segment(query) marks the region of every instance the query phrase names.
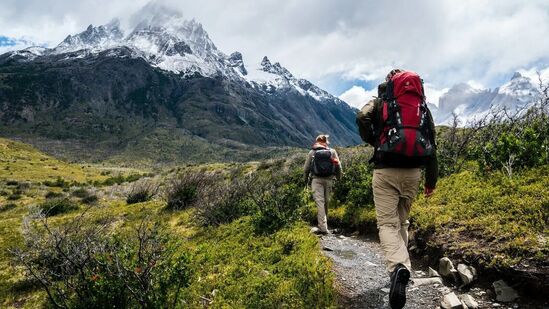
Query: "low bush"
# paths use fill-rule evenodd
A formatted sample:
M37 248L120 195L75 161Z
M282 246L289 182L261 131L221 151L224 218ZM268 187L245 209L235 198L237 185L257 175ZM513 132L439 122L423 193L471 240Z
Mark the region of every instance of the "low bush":
M166 208L168 210L182 210L194 206L198 201L203 191L215 181L214 176L202 172L184 172L186 173L180 174L171 180L168 184L165 192Z
M77 218L60 228L49 226L46 220L31 220L24 227L24 245L12 251L18 264L23 266L29 279L39 281L41 288L45 291L51 306L62 308L177 308L184 307L182 289L189 284L191 277L188 255L180 252L178 243L157 225L143 221L133 232L112 234L108 232L108 226L87 225L81 215Z
M7 180L6 183L7 186L16 186L20 183L18 181L12 180Z
M87 196L81 199L81 202L89 205L97 203L98 199L99 198L95 195L90 194L90 195Z
M18 206L14 203L6 203L8 204L0 205L0 212L8 211L8 210L16 208Z
M79 188L73 191L72 191L71 195L80 198L84 198L89 196L90 194L90 192L84 188Z
M26 191L30 189L31 185L31 183L27 182L21 182L16 186L17 190L22 191Z
M70 184L70 183L64 180L63 178L59 177L54 181L51 181L47 180L43 182L44 185L49 187L53 187L68 188Z
M202 199L196 204L196 209L194 213L194 219L199 225L206 226L216 226L222 224L231 222L236 219L246 215L250 215L256 210L256 206L250 198L250 194L253 187L257 180L256 174L235 178L230 181L220 181L214 185L209 186L204 194Z
M252 216L252 222L257 233L265 234L275 232L286 226L293 223L302 218L304 209L306 205L303 195L303 187L295 183L287 183L280 181L269 181L259 187L257 191L253 193L251 198L257 207L256 213Z
M41 211L43 212L46 217L53 216L60 214L66 213L70 211L78 209L78 205L73 202L67 198L58 198L47 200L38 206Z
M63 197L63 193L51 191L48 191L45 196L46 199L60 198Z
M157 194L158 190L158 185L149 180L139 181L132 185L131 189L127 195L126 200L127 204L131 204L145 202L150 200Z
M102 185L107 186L111 186L115 184L119 185L125 182L134 182L140 179L144 175L136 174L132 174L127 176L119 175L121 174L114 176L108 178L101 182L102 181L96 181L95 180L94 185L98 186Z
M20 192L17 191L13 193L7 197L7 200L12 201L21 199L22 196Z

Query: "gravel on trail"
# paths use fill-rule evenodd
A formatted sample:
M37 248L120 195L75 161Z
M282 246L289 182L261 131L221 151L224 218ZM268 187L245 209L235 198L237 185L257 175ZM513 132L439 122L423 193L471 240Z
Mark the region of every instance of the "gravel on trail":
M333 260L333 267L336 277L336 288L338 292L338 305L343 308L389 308L389 274L386 270L383 255L379 243L375 240L333 234L321 236L320 242L323 253ZM440 289L445 287L436 284L430 285L415 286L411 283L407 290L407 300L405 308L438 308L443 295ZM417 272L412 272L412 279L417 276Z

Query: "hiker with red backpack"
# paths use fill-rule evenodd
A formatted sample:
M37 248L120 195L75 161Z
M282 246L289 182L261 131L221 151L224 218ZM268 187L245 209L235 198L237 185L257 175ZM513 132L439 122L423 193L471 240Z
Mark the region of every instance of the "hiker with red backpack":
M374 147L374 154L371 160L374 164L374 171L372 183L378 230L381 246L387 261L387 268L390 273L391 284L389 297L391 308L403 308L406 301L406 289L410 276L411 265L408 250L408 219L412 202L416 197L421 178L421 168L425 167L425 196L431 196L436 186L438 170L435 139L435 128L432 116L426 104L422 80L416 73L395 69L388 74L385 83L378 85L378 97L368 102L357 115L357 123L361 137L366 142Z
M338 155L336 151L328 146L328 135L319 135L316 140L307 156L304 168L305 183L308 184L311 178L311 187L313 194L313 198L317 206L317 210L318 228L321 234L326 234L330 233L327 224L327 219L328 205L333 184L334 179L340 179L342 175L342 170Z

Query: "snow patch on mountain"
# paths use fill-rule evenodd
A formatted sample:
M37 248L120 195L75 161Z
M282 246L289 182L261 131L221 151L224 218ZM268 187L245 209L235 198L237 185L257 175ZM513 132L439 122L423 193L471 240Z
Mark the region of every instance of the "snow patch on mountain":
M457 115L461 126L478 120L494 112L505 110L510 113L514 113L523 110L536 102L539 98L540 93L538 85L529 77L525 76L518 72L515 72L509 81L500 87L493 89L486 89L476 88L467 83L458 84L451 88L444 94L440 98L438 107L431 105L430 106L436 124L443 125L450 125L453 121L453 114Z
M241 53L235 52L228 56L219 50L211 40L201 24L194 19L186 20L179 13L161 8L147 6L138 19L134 20L135 28L126 36L120 26L118 18L105 25L97 26L89 25L85 31L74 35L70 35L53 49L45 49L41 51L27 50L19 51L17 55L31 60L43 55L64 55L63 60L76 59L99 54L115 57L121 56L127 57L128 53L124 52L120 54L121 49L126 48L130 50L129 56L143 58L151 65L160 69L180 74L184 77L192 76L197 73L203 76L210 77L222 76L229 79L247 83L258 90L271 94L280 91L294 91L319 101L330 100L339 104L342 101L304 79L297 78L278 62L273 63L266 57L257 65L249 69L245 66Z

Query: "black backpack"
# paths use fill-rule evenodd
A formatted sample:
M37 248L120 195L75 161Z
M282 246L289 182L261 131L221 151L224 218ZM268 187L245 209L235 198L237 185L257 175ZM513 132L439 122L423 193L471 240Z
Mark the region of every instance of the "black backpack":
M330 149L316 149L314 151L312 163L312 172L314 176L321 177L328 177L334 175L336 168L335 164L332 159L332 153Z

